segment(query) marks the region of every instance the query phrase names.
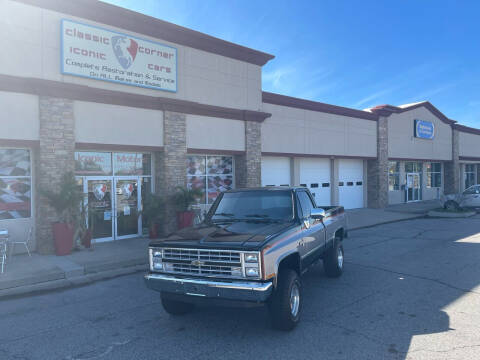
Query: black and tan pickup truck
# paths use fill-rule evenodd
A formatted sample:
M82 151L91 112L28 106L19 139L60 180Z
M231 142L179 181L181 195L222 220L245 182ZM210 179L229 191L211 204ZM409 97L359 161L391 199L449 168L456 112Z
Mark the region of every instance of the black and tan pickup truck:
M220 194L210 209L204 222L194 227L183 229L161 239L152 241L149 246L150 271L145 276L147 287L160 292L162 304L168 313L178 315L192 310L195 303L206 302L237 306L267 304L270 310L273 327L284 330L293 329L300 319L303 299L301 275L317 262L322 259L326 275L330 277L337 277L342 274L344 263L344 254L342 242L347 235L347 220L342 206L317 207L311 193L304 187L267 187L231 190Z

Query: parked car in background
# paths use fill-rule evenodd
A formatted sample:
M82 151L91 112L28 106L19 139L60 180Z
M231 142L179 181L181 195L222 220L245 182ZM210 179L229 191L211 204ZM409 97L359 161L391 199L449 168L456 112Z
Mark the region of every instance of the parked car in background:
M480 208L480 185L474 185L459 194L445 195L442 198L443 205L445 209L452 210L458 210L462 208Z
M168 313L176 315L190 311L197 302L219 303L230 305L268 305L274 327L284 330L293 329L300 319L303 300L303 287L301 277L313 264L322 259L326 275L330 277L337 277L342 274L344 262L343 240L347 235L346 215L342 206L317 207L314 198L307 188L299 187L266 187L262 188L231 190L220 194L212 206L203 223L176 232L163 239L152 241L149 247L150 272L144 277L148 287L160 292L163 306Z

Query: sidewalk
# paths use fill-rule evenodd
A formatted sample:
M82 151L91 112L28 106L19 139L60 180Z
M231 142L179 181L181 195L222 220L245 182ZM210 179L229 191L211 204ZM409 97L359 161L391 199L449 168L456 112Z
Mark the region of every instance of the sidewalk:
M4 274L0 274L0 298L29 293L85 284L98 280L117 276L134 272L146 270L148 261L147 248L150 239L142 238L135 238L95 244L93 249L89 250L76 251L66 256L44 255L32 254L31 258L26 255L16 255L9 259Z
M99 280L141 271L146 271L148 262L147 251L149 239L143 238L134 238L96 244L92 250L76 251L67 256L42 255L34 254L30 257L26 255L18 255L9 259L5 273L0 275L0 298L56 289L87 284ZM349 226L349 230L354 230L386 223L422 217L430 210L439 207L438 201L427 201L421 202L388 206L386 209L370 209L366 208L347 210Z

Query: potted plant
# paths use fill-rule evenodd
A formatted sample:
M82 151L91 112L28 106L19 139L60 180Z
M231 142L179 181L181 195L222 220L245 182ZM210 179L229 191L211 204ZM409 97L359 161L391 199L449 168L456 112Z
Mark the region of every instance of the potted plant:
M76 231L75 232L74 238L78 247L82 246L86 248L91 248L92 234L92 230L94 226L94 219L93 212L89 206L88 201L88 195L84 193L84 198L81 202L80 208L81 210L80 215L77 219L75 226Z
M177 187L177 190L173 197L172 201L174 202L177 212L177 227L180 229L187 227L192 226L195 213L191 208L203 194L200 189L190 189L181 187Z
M158 237L160 233L162 219L164 215L165 206L165 202L163 197L153 194L149 194L146 198L144 202L142 211L140 213L143 217L143 219L147 225L149 230L149 237L153 239Z
M56 255L66 255L70 254L72 250L76 225L81 217L81 209L80 205L83 198L83 194L76 182L75 176L71 171L64 174L58 186L58 191L54 191L47 189L42 189L41 194L48 202L56 212L59 221L52 224Z

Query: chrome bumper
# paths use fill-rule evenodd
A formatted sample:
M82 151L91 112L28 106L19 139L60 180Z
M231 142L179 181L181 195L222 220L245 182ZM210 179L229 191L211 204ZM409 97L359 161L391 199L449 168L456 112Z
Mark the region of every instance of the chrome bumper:
M191 278L180 278L168 275L152 273L145 275L146 286L153 290L182 295L186 295L210 298L244 301L263 302L267 300L272 291L272 282L260 283L262 282L252 282L234 281L230 282L224 281L219 281Z

